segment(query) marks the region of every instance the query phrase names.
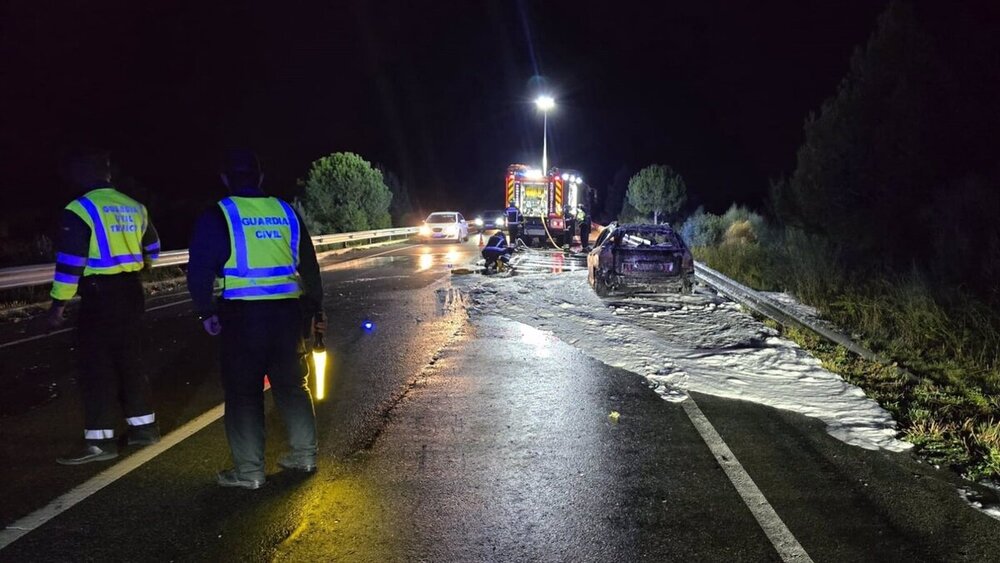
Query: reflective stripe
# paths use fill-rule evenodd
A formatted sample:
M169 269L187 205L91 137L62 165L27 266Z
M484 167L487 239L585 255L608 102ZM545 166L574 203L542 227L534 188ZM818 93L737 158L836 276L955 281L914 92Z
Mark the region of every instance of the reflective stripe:
M135 255L130 254L126 255L110 256L104 258L88 258L87 265L92 268L103 268L132 263L142 263L143 259L142 255Z
M85 440L97 440L114 439L114 429L103 429L101 430L85 430L84 434Z
M101 259L105 260L112 256L104 224L96 207L86 196L82 196L78 200L90 216L93 226L92 231L97 240ZM88 265L94 267L94 259L91 258Z
M56 262L69 266L76 267L86 266L87 261L86 257L72 255L59 252L56 256Z
M224 268L222 272L226 275L244 277L252 277L256 278L263 277L271 277L291 275L295 274L296 270L295 266L279 266L268 268L248 268L244 269L236 268Z
M135 417L130 417L126 418L126 421L129 426L137 426L151 424L155 422L155 413L151 413L146 415Z
M63 283L72 284L77 284L79 280L80 276L78 275L69 274L57 271L54 277L54 281Z
M280 294L289 294L299 291L299 283L287 283L285 284L266 286L257 286L229 289L224 289L222 295L223 299L261 296L266 296Z
M249 268L248 263L248 255L245 234L243 231L241 217L238 209L234 201L230 198L225 198L221 202L229 216L232 227L231 232L235 249L235 257L237 264L235 275L242 277L247 277Z
M278 201L285 211L289 224L291 232L291 248L293 259L293 274L294 272L294 267L299 264L298 248L299 250L299 224L296 216L291 206L283 200L279 199Z
M145 247L145 251L150 259L154 260L158 258L160 251L160 245L159 241L158 241Z

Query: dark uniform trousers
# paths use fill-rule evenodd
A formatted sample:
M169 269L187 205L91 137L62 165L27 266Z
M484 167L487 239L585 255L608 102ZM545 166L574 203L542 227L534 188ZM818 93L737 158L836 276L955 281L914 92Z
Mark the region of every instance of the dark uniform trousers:
M222 356L221 365L225 396L225 428L236 470L245 478L264 479L265 420L263 386L264 375L268 376L274 399L286 428L292 455L297 459L314 460L317 448L315 416L307 381L309 370L303 332L303 315L298 298L273 300L222 300L220 311Z
M144 312L144 295L139 274L134 272L109 275L83 276L79 288L81 299L78 329L80 356L80 385L85 413L85 429L90 430L113 430L120 419L119 403L126 418L139 417L152 414L150 382L141 364L142 316Z

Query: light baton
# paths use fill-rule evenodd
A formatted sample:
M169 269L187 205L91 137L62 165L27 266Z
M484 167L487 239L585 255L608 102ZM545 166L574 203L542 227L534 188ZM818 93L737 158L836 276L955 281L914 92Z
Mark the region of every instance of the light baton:
M314 345L312 355L315 373L316 400L321 400L325 398L326 365L327 355L323 333L318 331L314 331ZM314 318L314 322L321 322L323 319L323 313L319 311Z

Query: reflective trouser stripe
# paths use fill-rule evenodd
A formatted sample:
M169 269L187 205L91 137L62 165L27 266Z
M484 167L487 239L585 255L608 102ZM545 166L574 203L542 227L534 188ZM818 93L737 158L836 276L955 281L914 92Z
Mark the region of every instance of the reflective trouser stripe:
M84 436L86 440L99 440L114 439L114 429L88 430L90 429L84 431Z
M151 424L155 421L155 413L151 413L146 415L136 417L132 417L126 418L127 424L131 426L138 426L142 425Z

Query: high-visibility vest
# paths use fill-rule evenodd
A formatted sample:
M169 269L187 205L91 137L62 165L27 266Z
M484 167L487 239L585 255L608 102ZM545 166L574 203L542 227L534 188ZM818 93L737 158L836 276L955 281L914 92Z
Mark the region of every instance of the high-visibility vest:
M519 217L520 213L517 207L512 206L505 209L506 219L508 224L519 224Z
M267 300L295 298L302 294L301 285L297 272L300 229L297 217L289 204L275 197L234 197L223 198L219 203L228 224L230 235L230 256L223 268L224 282L222 298L232 300Z
M110 187L96 189L69 203L65 208L80 217L91 229L89 253L85 263L84 276L95 275L108 275L141 270L144 265L143 260L142 239L147 227L148 215L145 206Z

